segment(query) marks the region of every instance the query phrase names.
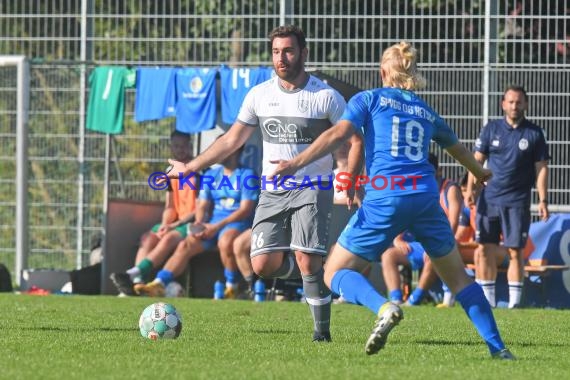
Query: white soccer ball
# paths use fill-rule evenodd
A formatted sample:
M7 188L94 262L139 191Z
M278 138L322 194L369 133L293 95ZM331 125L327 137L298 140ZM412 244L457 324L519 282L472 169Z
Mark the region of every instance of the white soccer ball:
M181 284L175 281L172 281L166 286L165 291L165 297L184 297L185 295L185 291Z
M139 327L141 335L152 340L165 339L174 339L179 336L182 328L182 320L174 306L170 304L159 302L150 305L144 309L139 319Z

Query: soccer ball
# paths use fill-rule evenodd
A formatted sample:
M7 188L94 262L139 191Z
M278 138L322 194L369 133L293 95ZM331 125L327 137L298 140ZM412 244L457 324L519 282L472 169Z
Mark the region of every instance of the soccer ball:
M184 297L185 293L184 289L181 284L175 281L172 281L166 286L165 291L165 297L173 298L174 297Z
M152 304L145 308L142 313L139 320L139 327L141 335L152 340L165 339L174 339L179 336L182 328L182 321L174 306L170 304L160 302Z

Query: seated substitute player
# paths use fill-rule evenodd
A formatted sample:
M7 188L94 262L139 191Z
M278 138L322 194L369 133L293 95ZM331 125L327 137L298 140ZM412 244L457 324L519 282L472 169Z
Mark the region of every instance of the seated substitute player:
M174 179L170 182L166 194L165 204L161 223L157 224L141 238L141 243L135 258L135 265L124 273L112 273L110 276L120 295L134 295L133 284L143 284L154 268L160 267L177 246L187 235L187 223L194 221L196 200L198 193L195 176L191 180L194 187L187 185L180 187L178 179ZM192 147L190 135L179 131L173 131L170 137L170 147L173 155L185 162L189 162L192 158Z
M488 347L493 358L515 359L502 341L491 308L480 287L467 276L450 225L439 203L438 189L433 170L427 159L432 139L472 173L478 181L487 181L493 174L480 165L460 142L454 132L436 112L412 91L424 84L417 71L417 52L408 42L400 42L387 49L381 58L380 71L384 87L361 92L353 97L337 124L325 132L303 152L288 161L281 159L272 174L277 177L291 174L318 158L332 151L353 134L363 132L365 141L366 171L371 180L366 184L365 197L361 206L343 231L326 263L325 270L325 281L332 291L343 295L348 302L365 306L378 316L364 349L367 354L375 354L385 346L389 333L403 318L403 309L384 298L360 272L371 262L379 260L380 252L384 252L398 234L407 229L412 232L428 253L437 271L453 292Z
M182 274L191 258L217 245L224 268L224 273L226 280L225 298L236 298L239 274L233 250L234 240L244 231L251 227L253 213L258 197L259 185L253 171L239 166L239 157L243 148L240 148L222 161L222 164L207 171L203 176L200 183L199 201L196 214L196 221L189 227L191 232L196 230L177 246L176 250L153 281L137 288L141 295L161 297L165 295L165 288L173 279ZM209 212L213 204L213 211L210 219Z

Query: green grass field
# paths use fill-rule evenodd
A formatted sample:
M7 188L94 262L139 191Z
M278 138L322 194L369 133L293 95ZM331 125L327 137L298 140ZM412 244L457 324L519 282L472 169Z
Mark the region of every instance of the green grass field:
M392 333L386 346L378 355L368 356L364 353L364 343L373 324L374 316L366 308L350 305L333 305L332 333L333 343L311 343L312 325L307 305L301 303L285 302L213 301L186 298L166 300L176 306L184 321L181 336L175 340L151 341L140 336L137 320L144 307L157 300L146 298L122 298L102 296L37 296L0 294L0 361L0 378L5 379L248 379L385 379L433 378L496 379L566 379L570 371L570 311L534 309L496 310L495 314L504 339L519 360L512 362L491 360L485 345L478 336L459 306L449 309L439 309L429 306L404 309L405 319Z

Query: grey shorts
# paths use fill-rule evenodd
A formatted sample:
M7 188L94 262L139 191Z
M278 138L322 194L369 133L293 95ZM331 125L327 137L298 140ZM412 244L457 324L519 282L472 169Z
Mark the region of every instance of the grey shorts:
M311 254L326 255L330 221L333 202L333 189L323 190L308 188L278 191L262 191L256 210L252 230L251 257L272 252L292 251L296 250Z

